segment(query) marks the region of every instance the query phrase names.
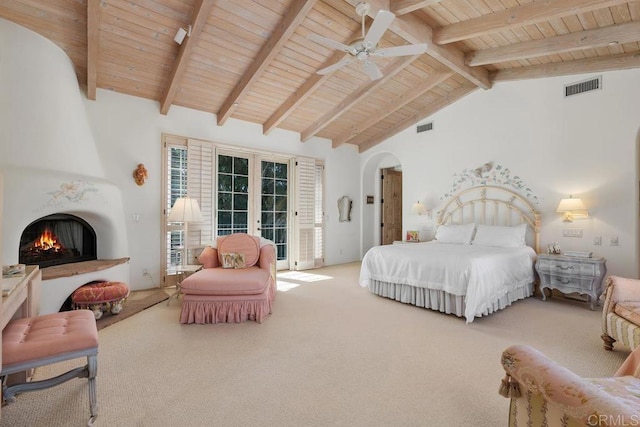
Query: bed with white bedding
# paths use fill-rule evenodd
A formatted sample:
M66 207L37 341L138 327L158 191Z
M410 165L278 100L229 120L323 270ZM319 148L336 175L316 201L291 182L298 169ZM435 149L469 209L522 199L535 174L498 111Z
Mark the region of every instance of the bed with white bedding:
M438 227L435 240L431 242L398 244L373 247L364 255L360 275L360 284L375 294L402 302L443 312L466 318L467 323L506 307L515 301L531 296L533 292L535 256L538 250L539 214L528 201L510 190L499 187L481 186L466 190L456 195L438 214Z

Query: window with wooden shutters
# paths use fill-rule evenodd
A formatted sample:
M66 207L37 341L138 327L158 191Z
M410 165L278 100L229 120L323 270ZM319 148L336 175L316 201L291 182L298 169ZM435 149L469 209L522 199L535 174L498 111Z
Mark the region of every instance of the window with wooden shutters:
M167 184L166 186L165 209L166 216L170 211L177 198L186 196L187 192L187 147L183 145L173 144L166 143L165 147L166 165L166 176ZM165 224L165 239L166 243L165 248L166 263L165 267L178 265L182 264L183 246L182 226L173 224Z
M189 223L187 236L183 236L184 224L163 222L163 231L166 240L163 249L164 268L194 262L199 249L220 235L235 232L244 232L265 237L275 242L278 250L278 269L306 269L323 265L324 251L324 162L311 158L300 158L297 167L294 156L242 149L206 141L171 135L163 133L163 196L164 218L166 219L177 198L187 196L197 200L204 219L202 223ZM175 277L166 276L165 286L175 285ZM181 259L186 252L187 259ZM294 216L291 211L300 213Z
M187 163L187 196L195 199L198 201L203 217L203 222L189 224L187 242L187 252L191 249L198 248L204 244L213 240L213 223L214 205L213 201L214 189L214 146L209 142L189 139L187 143L188 158Z
M295 257L295 270L309 269L322 265L323 251L323 215L323 169L320 162L310 158L297 158L296 163L296 178L295 229L296 234Z

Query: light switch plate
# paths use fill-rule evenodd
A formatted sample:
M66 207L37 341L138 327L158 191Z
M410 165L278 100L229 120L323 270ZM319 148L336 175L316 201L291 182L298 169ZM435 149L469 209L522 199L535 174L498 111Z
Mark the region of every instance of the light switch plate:
M569 237L582 238L583 236L583 229L571 228L569 229L563 229L562 232L563 237Z

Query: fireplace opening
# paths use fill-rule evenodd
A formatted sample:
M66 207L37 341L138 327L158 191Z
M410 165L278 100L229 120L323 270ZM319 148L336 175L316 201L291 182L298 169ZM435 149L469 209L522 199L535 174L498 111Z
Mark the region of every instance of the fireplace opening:
M42 268L50 266L97 259L97 245L95 232L91 226L81 218L68 214L54 214L36 220L26 227L21 236L19 250L19 262L23 264L38 265Z

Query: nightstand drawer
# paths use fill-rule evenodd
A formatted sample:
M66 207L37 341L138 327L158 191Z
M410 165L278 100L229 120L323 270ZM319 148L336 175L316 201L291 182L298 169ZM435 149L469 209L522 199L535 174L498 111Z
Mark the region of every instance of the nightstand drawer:
M596 277L596 265L591 263L580 263L568 261L559 261L551 261L548 266L548 270L547 271L551 274L562 274L577 275L589 277Z
M557 275L553 275L549 277L549 282L551 286L560 288L561 287L567 289L569 288L584 291L590 291L592 287L593 281L592 279L581 279L576 277L572 277Z

